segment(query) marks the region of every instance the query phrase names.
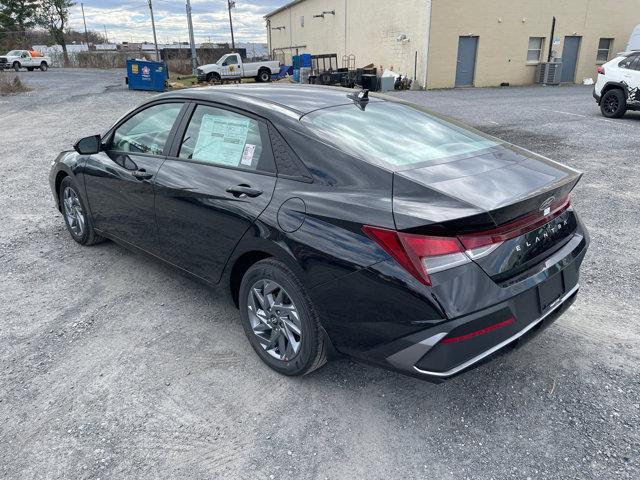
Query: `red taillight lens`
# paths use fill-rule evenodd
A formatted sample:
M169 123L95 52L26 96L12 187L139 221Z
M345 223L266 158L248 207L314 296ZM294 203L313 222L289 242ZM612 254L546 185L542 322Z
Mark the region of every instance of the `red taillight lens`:
M509 325L515 322L515 317L511 317L508 319L500 322L478 330L469 333L464 335L453 337L445 337L439 342L443 344L448 344L455 343L467 340L490 332Z
M605 75L605 70L603 66L598 66L597 69L597 73L600 74Z
M457 237L467 250L473 250L482 247L503 242L527 233L543 225L563 212L570 207L570 198L567 196L552 204L548 207L549 211L538 212L534 212L523 217L515 221L497 228L482 232L460 235Z
M362 229L365 234L377 243L404 268L423 284L432 285L429 274L455 267L488 254L504 242L529 232L547 223L570 207L570 201L568 195L550 205L543 211L531 213L498 228L476 233L459 235L455 237L445 237L410 234L389 229L364 225Z
M393 230L365 225L362 229L365 234L375 241L404 268L423 284L432 285L427 271L438 271L470 261L464 254L464 249L460 242L454 237L439 237L409 234Z

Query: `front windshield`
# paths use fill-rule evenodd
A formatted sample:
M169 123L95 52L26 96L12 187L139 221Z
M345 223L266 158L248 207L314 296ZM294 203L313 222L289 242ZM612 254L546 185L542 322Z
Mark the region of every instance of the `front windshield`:
M22 52L21 50L13 50L9 52L8 52L7 56L19 56L23 53Z
M495 139L474 130L445 120L418 108L398 103L377 101L368 103L364 111L352 104L333 107L317 110L306 115L302 119L303 123L313 124L313 130L318 131L327 140L338 148L364 160L397 170L423 163L430 163L448 157L472 154L481 150L497 146Z
M214 62L218 65L222 65L224 61L227 57L227 55L224 55L226 56L222 56L217 62Z

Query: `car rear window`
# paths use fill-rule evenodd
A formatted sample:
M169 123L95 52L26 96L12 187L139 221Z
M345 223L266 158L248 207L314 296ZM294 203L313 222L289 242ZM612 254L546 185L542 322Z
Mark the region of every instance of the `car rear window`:
M304 116L301 121L338 148L364 160L396 170L409 167L436 162L448 157L472 154L499 145L494 139L463 125L454 123L416 107L398 103L383 101L371 101L363 110L354 104L332 107L314 111Z

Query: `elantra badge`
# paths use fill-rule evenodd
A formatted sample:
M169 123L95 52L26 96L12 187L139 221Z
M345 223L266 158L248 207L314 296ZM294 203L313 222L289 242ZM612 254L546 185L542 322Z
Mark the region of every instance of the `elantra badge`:
M548 215L550 213L551 209L551 205L554 201L556 196L552 196L548 198L540 205L539 210L542 211L544 216Z

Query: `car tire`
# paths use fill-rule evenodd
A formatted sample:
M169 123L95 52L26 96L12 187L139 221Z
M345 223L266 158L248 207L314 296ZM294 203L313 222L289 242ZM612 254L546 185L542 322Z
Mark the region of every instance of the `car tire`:
M21 66L21 64L17 61L15 61L12 66L13 66L14 71L18 72L20 70Z
M266 259L256 263L249 268L241 281L238 300L242 324L248 339L256 353L269 367L282 374L290 376L298 376L307 374L326 364L327 352L326 342L321 328L318 314L302 282L284 263L274 259Z
M271 74L268 70L264 69L258 72L258 81L262 83L266 83L270 81L271 79Z
M39 69L44 72L48 70L48 64L45 62L41 62Z
M88 210L80 194L80 190L75 182L71 177L67 176L61 182L58 194L61 209L67 229L72 237L77 243L87 246L102 242L104 238L95 232Z
M219 74L215 72L214 72L207 74L206 79L207 82L215 84L221 84L222 82L221 78Z
M608 118L620 118L626 113L626 100L624 92L620 89L616 88L606 92L601 99L600 106L602 115Z

